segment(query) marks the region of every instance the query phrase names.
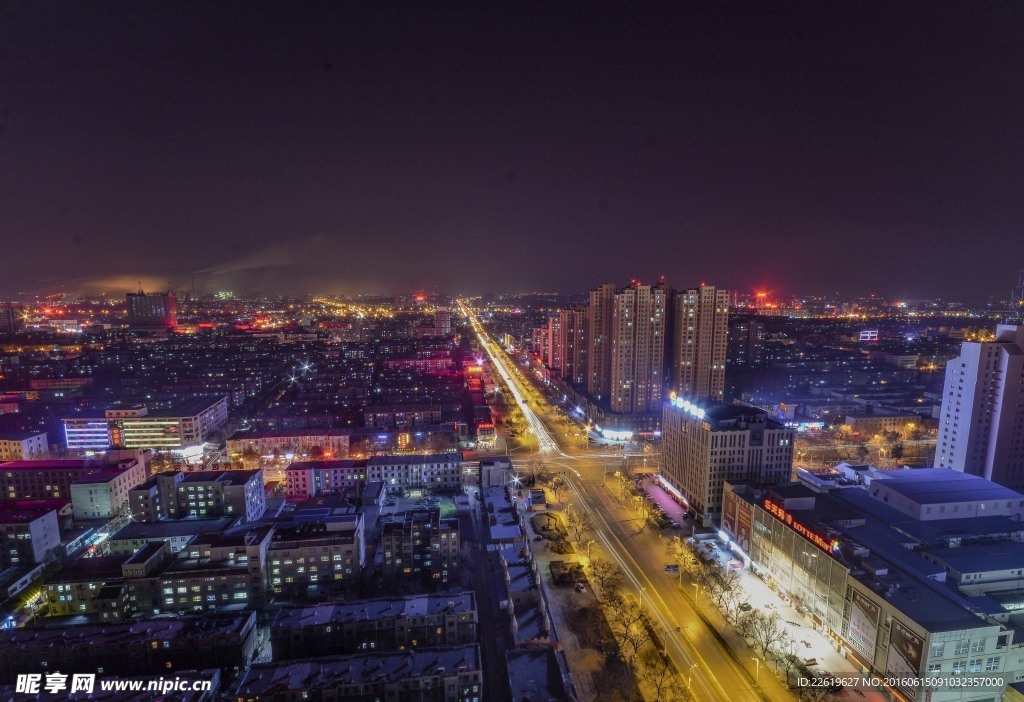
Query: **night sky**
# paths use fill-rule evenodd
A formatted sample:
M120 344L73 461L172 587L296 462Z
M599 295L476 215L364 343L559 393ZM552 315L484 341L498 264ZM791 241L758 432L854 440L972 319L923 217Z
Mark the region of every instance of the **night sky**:
M231 289L243 292L586 289L598 283L659 276L680 287L702 281L742 289L972 298L1007 294L1024 262L1024 4L1018 2L594 3L331 3L37 2L0 2L0 295L56 289L122 292L135 286L188 288L195 271L198 290Z

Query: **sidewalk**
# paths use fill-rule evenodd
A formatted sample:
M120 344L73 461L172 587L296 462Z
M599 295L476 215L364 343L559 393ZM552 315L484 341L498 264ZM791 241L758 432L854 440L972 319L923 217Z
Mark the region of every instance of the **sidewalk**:
M616 700L615 690L599 689L595 681L595 675L604 672L605 654L594 648L581 645L578 635L569 620L571 611L584 607L598 607L593 586L588 585L585 593L579 593L569 587L555 587L549 582L551 560L578 561L582 554L559 554L550 552L546 541L532 541L536 535L530 516L545 513L525 511L525 498L514 497L526 517L525 522L527 536L540 572L539 584L549 605L548 613L553 627L557 633L559 647L568 665L579 702L592 702L596 700ZM553 511L561 517L561 510Z
M741 578L741 585L748 595L750 604L761 611L778 613L793 639L794 643L791 653L804 660L815 659L817 664L810 667L817 672L827 672L842 676L859 676L861 671L845 659L833 645L825 632L816 630L812 621L792 608L786 600L746 568L733 568ZM648 495L662 507L667 514L684 525L682 531L677 533L682 539L693 533L691 527L681 519L686 512L671 495L653 481L648 481L644 487ZM730 563L736 564L739 558L723 549L723 545L715 538L716 550L711 554L725 570L730 568ZM885 696L871 697L869 693L864 700L884 700Z
M791 635L793 642L791 653L804 660L814 659L817 663L810 668L817 674L829 673L842 677L861 677L861 671L835 648L824 627L817 628L809 617L802 614L792 607L788 598L773 590L763 581L746 568L734 569L740 576L742 585L753 608L769 613L777 613ZM889 698L879 690L865 686L858 688L862 694L856 696L868 702L883 702ZM729 562L738 559L735 555L717 547L712 555L727 569ZM716 540L716 546L723 546Z
M671 576L673 587L677 588L683 597L693 603L693 608L705 626L720 642L725 653L760 683L756 687L762 700L781 700L794 698L787 686L775 672L771 663L762 660L760 666L752 662L754 658L761 660L761 656L738 634L719 609L702 594L694 603L694 582L684 573L679 576ZM662 507L670 517L685 512L666 492L650 480L644 484L644 491L660 504L663 499L667 503ZM682 530L661 530L652 528L651 532L659 537L661 547L667 549L673 538L686 539L693 529L685 524ZM701 636L699 624L696 631L691 630L691 624L683 623L683 629L691 636ZM615 500L622 502L613 488L610 493ZM723 561L726 568L729 560L727 556Z

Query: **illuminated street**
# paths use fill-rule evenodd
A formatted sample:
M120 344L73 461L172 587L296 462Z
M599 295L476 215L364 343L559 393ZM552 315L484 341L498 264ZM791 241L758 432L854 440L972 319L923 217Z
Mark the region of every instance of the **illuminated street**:
M625 586L641 598L668 644L668 653L679 671L688 671L694 663L692 682L696 699L756 700L761 699L780 700L794 697L772 674L759 675L760 692L755 684L757 663L735 659L715 632L696 612L690 595L685 595L675 586L675 578L664 574L666 545L664 537L644 526L638 515L619 504L613 496L618 487L604 477L623 465L622 456L596 455L559 446L543 419L551 421L544 410L535 411L536 401L524 405L523 400L535 394L507 367L510 362L500 349L484 332L467 307L462 305L463 313L469 315L483 346L524 412L530 429L539 438L540 450L538 454L552 470L562 469L571 491L570 504L590 515L595 525L594 535L609 557L617 563L624 573Z
M0 289L0 698L152 702L1024 702L1024 236L1024 130L1024 6L1020 3L753 3L46 3L4 2L0 134L5 274Z

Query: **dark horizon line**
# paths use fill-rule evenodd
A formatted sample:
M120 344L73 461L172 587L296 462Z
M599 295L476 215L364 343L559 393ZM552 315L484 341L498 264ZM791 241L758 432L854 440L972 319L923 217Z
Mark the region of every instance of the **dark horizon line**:
M590 289L606 283L598 283L586 288L573 290L555 289L509 290L464 290L460 291L414 288L346 292L309 290L284 292L264 291L242 293L228 289L211 292L196 293L196 298L201 300L211 298L218 292L231 292L240 300L271 299L295 299L320 296L330 296L352 298L361 296L380 297L422 294L443 298L517 296L586 297ZM992 294L967 298L953 298L942 295L908 294L903 295L866 292L846 293L839 291L786 293L769 291L776 300L822 298L849 301L875 298L881 302L916 301L929 301L962 304L989 304L1010 303L1012 299L1009 291L1003 295ZM33 298L44 298L51 295L66 294L77 300L101 298L116 299L137 290L90 292L82 291L65 291L56 289L48 292L9 291L0 294L0 302L20 303ZM193 292L186 287L173 287L149 288L142 286L146 292L160 292L173 291L180 299ZM753 287L740 292L751 296L758 291ZM606 281L619 287L628 287L629 283ZM724 290L737 291L731 286L713 286ZM693 286L669 286L675 290L688 289Z

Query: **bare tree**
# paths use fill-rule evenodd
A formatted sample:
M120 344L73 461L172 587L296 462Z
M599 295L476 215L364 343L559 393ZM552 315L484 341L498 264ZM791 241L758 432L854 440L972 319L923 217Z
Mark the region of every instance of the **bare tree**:
M653 693L653 699L657 702L676 702L683 699L683 691L679 683L679 676L671 661L653 648L646 648L640 657L641 664L639 674L640 679L650 687Z
M790 684L790 677L793 670L798 669L799 659L794 655L786 653L778 658L778 668L780 672L785 674L787 686Z
M586 513L573 510L569 510L567 516L567 525L568 529L572 534L574 539L578 544L582 542L582 535L593 529L593 522L589 515Z
M830 702L835 699L833 692L829 688L822 686L816 686L806 685L798 687L798 700L801 702Z
M778 665L784 662L789 653L792 648L792 644L793 638L791 632L787 630L783 630L782 634L778 641L768 650L768 657L772 659Z
M591 559L591 577L600 587L603 592L607 592L616 585L623 573L620 567L611 561L598 557Z
M759 610L752 610L749 634L764 657L768 657L770 651L774 649L788 637L788 632L781 626L781 618L776 611L767 616Z
M546 484L551 480L552 474L544 462L539 462L532 470L532 474L533 482L536 483Z
M642 519L646 521L651 515L652 511L650 503L640 494L635 494L633 497L634 506L637 508L641 515Z
M709 559L698 552L694 555L691 561L691 577L701 586L710 592L715 587L715 583L719 568L717 562Z
M735 623L735 627L738 633L745 639L750 639L752 636L752 631L754 627L754 621L761 613L757 610L751 610L742 613L738 616Z
M650 633L645 622L645 616L639 603L616 593L615 596L609 598L609 608L606 612L610 625L631 663L635 662L640 650L651 641Z
M559 503L564 502L564 499L568 491L568 487L564 479L560 476L556 476L551 482L550 487Z
M848 461L852 459L852 452L850 448L850 437L848 433L843 431L838 428L836 428L828 432L828 443L830 443L836 460L841 461Z
M739 608L740 604L745 601L744 597L745 593L740 583L740 578L735 571L731 570L719 575L719 591L716 602L730 620L735 620L741 610Z
M164 453L156 453L153 457L150 463L150 470L152 474L165 472L173 470L174 466L173 461L169 455Z

